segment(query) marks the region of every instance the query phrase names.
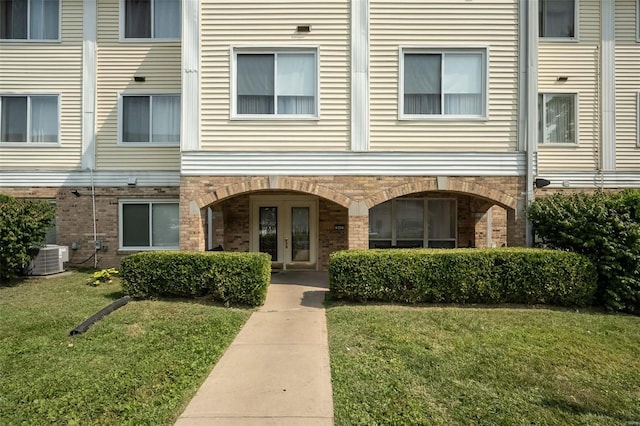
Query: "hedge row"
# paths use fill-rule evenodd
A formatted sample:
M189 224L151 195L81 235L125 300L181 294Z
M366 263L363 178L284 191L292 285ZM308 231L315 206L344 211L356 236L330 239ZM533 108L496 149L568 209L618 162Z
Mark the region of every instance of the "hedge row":
M538 249L466 249L444 250L412 249L390 250L360 250L336 252L331 255L329 270L331 296L360 301L371 300L410 303L489 303L546 304L564 306L584 306L592 304L597 285L597 275L594 267L587 258L576 253Z
M156 296L168 296L191 297L210 295L220 301L254 306L263 305L270 280L271 262L269 255L261 253L201 252L164 251L160 252L144 252L131 255L123 259L120 270L124 293L132 297L141 298Z

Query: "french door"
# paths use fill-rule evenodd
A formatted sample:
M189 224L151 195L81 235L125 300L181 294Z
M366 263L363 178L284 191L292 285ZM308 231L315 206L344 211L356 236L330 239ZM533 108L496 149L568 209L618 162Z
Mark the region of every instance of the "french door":
M285 269L315 269L317 262L317 200L306 197L293 197L281 198L273 196L257 196L251 199L251 250L267 253L271 255L273 267Z

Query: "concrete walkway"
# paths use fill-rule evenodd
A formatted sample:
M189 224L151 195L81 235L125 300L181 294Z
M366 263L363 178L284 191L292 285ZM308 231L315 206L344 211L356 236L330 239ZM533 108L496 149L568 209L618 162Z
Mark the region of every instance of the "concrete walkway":
M322 305L324 294L328 288L327 273L284 271L273 275L265 305L253 314L217 364L177 422L177 426L202 425L333 425L333 406L325 311Z

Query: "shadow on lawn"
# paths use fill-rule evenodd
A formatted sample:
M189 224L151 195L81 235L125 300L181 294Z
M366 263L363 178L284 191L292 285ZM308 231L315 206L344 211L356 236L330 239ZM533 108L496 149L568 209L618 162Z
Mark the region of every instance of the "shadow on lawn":
M629 418L614 412L610 412L602 408L593 409L577 402L560 399L545 399L539 404L543 407L552 409L575 415L586 415L606 417L616 420L623 424L630 424L634 419Z

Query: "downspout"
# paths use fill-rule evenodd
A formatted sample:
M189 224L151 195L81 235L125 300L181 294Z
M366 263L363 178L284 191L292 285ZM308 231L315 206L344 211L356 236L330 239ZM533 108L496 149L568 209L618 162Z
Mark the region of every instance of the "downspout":
M98 249L97 242L97 233L96 210L95 191L94 178L93 169L90 168L91 182L92 203L93 223L93 228L94 262L94 268L97 269L98 260L97 259L97 253Z
M521 18L521 27L526 28L526 99L525 142L526 164L526 180L525 203L527 209L534 200L534 178L536 171L537 135L538 111L538 17L539 0L520 0L520 7L525 16ZM526 245L530 247L533 243L533 236L531 222L526 219Z

